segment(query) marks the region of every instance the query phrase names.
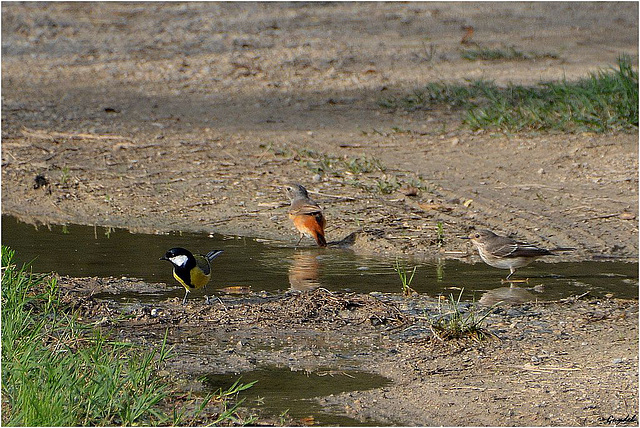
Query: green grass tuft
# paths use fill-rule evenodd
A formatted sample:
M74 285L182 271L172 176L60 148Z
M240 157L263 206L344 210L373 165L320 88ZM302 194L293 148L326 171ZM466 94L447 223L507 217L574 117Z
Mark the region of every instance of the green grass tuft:
M470 338L476 341L481 341L493 335L484 327L484 320L491 312L493 307L489 308L484 314L480 314L474 305L465 315L460 308L460 301L464 290L461 290L457 300L451 293L443 306L441 301L439 306L440 314L437 319L431 322L431 329L434 335L441 341L455 339Z
M444 225L442 221L438 221L436 224L436 229L437 233L436 242L438 246L438 247L442 247L444 245L445 241Z
M381 161L373 157L369 157L365 155L360 157L341 157L333 156L305 149L298 149L297 154L299 162L312 172L327 174L339 177L346 173L353 175L377 172L384 172L386 168Z
M404 296L408 297L417 292L410 286L412 282L416 272L418 266L414 266L410 276L408 274L408 270L405 266L401 266L398 259L396 258L394 269L398 275L401 281L402 291Z
M443 104L463 110L463 122L473 129L490 129L513 132L524 131L602 132L625 131L630 132L638 129L638 71L633 69L629 56L621 56L616 67L593 73L589 77L574 81L547 82L534 86L510 85L503 89L488 81L476 81L466 85L458 85L432 82L422 89L400 98L391 98L383 100L380 105L384 107L409 110L426 109Z
M530 52L526 53L516 49L512 46L501 48L490 48L478 46L473 48L465 49L461 52L461 58L471 61L483 60L490 61L512 61L516 60L520 61L524 60L549 59L557 59L559 55L552 53L544 53Z

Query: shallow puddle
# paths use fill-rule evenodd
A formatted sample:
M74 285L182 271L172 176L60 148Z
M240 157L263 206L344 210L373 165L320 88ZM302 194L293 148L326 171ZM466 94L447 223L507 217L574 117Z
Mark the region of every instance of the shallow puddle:
M66 226L35 227L2 215L2 243L15 250L18 262L31 262L35 272L54 272L75 277L93 277L138 278L146 281L111 281L118 285L135 283L141 289L137 292L130 286L115 289L124 291L118 294L103 294L94 298L124 301L139 309L141 303L160 302L168 298L182 298L184 290L173 280L170 263L158 259L171 247L180 246L201 253L221 248L225 252L213 262L213 276L207 292L221 296L224 288L233 287L273 293L294 289L305 290L321 286L329 290L349 290L361 293L396 293L400 301L401 283L394 269L395 260L357 256L353 252L339 249L296 248L285 243L263 242L255 239L214 235L175 233L160 235L132 234L126 230L72 225ZM432 296L458 294L464 288L464 300L474 299L488 305L501 301L520 303L533 300L553 300L587 292L596 295L612 294L616 297L637 299L638 295L638 263L593 261L577 263L536 263L517 272L518 279L528 277L529 281L512 287L500 281L507 273L481 263L471 264L450 260L419 263L411 287L423 295ZM349 371L333 370L293 371L286 367L272 367L291 357L288 351L281 351L281 360L273 361L273 350L282 345L277 337L268 337L255 342L251 351L269 356L256 365L242 366L246 354L234 354L234 370L258 365L259 369L240 373L204 374L204 384L207 391L227 390L240 376L240 383L259 382L239 395L245 399L243 406L260 409L262 416L270 416L277 420L283 414L299 422L323 426L377 426L378 422L352 419L345 415L345 408L324 408L319 398L351 391L360 391L384 387L391 382L385 377L356 370L360 365L348 364ZM215 357L212 353L227 352L232 341L224 332L215 339L204 329L202 335L190 326L183 337L175 338L182 352L197 359ZM262 336L263 331L252 325L247 331L235 331L234 343ZM318 349L327 338L313 336L302 348ZM407 258L399 262L410 271L415 264ZM152 343L159 337L152 334L141 342ZM354 356L347 351L338 358L352 360ZM203 293L193 292L190 299L201 298ZM333 360L322 359L322 366L331 365ZM246 300L265 298L252 294ZM221 346L211 348L213 339ZM167 283L166 288L152 284ZM344 351L333 348L328 353ZM287 296L266 296L276 299ZM137 330L133 335L142 336Z
M309 425L334 426L374 426L379 425L374 421L365 423L339 414L344 412L336 408L334 413L329 409L322 407L314 398L351 391L362 391L382 387L391 383L387 378L369 373L357 371L339 371L331 370L311 372L299 371L292 371L287 368L270 367L242 373L240 382L244 384L257 381L255 385L240 394L240 398L245 398L244 405L259 409L265 414L277 418L284 413L295 420L304 419ZM215 392L219 389L225 390L238 379L238 375L224 374L211 374L206 376L204 382L209 392Z
M229 287L242 290L276 292L291 289L305 290L321 286L331 290L349 290L357 292L401 292L401 283L394 269L395 260L357 256L348 250L307 247L296 248L285 243L268 243L249 238L185 233L174 233L162 235L134 234L121 229L72 225L66 226L35 227L5 215L2 219L2 243L14 249L19 262L31 262L35 272L54 271L68 276L126 277L143 279L148 282L169 284L165 293L138 295L142 300L183 297L184 290L173 280L170 263L158 260L168 248L178 246L202 253L215 249L223 249L225 253L213 262L213 276L207 292ZM501 281L508 272L492 268L482 263L471 264L450 260L419 264L411 287L420 293L432 296L458 294L464 288L463 299L510 300L518 302L529 300L554 300L588 291L595 296L610 293L619 298L638 298L638 263L606 261L591 261L576 263L536 263L517 272L516 277L530 279L525 283L518 283L516 292ZM409 269L416 265L406 258L399 262ZM136 298L135 293L128 293L127 299Z

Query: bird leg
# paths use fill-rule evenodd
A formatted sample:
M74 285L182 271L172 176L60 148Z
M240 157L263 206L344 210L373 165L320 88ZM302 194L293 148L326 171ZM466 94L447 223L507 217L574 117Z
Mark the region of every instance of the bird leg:
M216 298L223 307L225 311L226 310L227 310L225 305L224 304L224 303L220 298L219 296L215 296Z
M186 303L187 298L189 291L189 290L185 288L185 293L182 303L182 305L185 305Z

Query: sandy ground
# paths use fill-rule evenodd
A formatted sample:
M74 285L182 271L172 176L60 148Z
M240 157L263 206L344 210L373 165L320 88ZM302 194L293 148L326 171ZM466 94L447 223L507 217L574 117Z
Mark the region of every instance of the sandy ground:
M520 135L470 131L460 126L460 116L446 108L410 112L385 110L377 104L381 99L437 80L491 79L497 82L535 83L541 80L581 77L614 64L619 54L637 55L637 5L632 3L456 4L452 3L302 4L94 4L90 9L78 4L3 4L2 212L42 221L120 226L139 231L188 230L248 235L290 241L298 239L285 214L286 198L280 187L292 180L306 185L326 211L329 239L339 239L356 230L364 231L354 249L361 252L465 255L470 247L456 237L475 227L489 228L548 246L578 247L568 258L583 259L599 255L636 258L638 254L637 202L638 134L554 134ZM523 52L555 53L559 58L523 61L475 62L460 58L461 42L467 25L475 27L473 41L488 47L514 46ZM364 156L377 160L385 172L355 173L345 165ZM375 189L396 184L420 184L418 196L405 196L401 190L384 195ZM37 173L49 179L51 193L33 186ZM437 245L436 223L444 223L445 247ZM368 190L352 185L355 181L370 186ZM317 176L318 166L332 164Z
M638 134L590 134L473 132L462 126L458 112L445 107L410 112L381 108L379 100L440 80L490 79L500 84L580 77L613 65L620 54L638 55L638 3L377 3L373 4L123 3L6 3L2 3L2 212L33 222L116 226L142 232L177 230L238 234L291 242L298 238L286 216L287 201L281 186L292 180L304 184L326 211L329 241L359 231L353 250L364 253L477 259L468 243L458 238L474 227L488 228L550 247L576 247L576 251L557 257L557 261L602 258L633 260L638 258ZM495 321L523 340L509 339L457 352L428 349L402 340L394 343L403 358L374 357L376 370L395 379L393 388L351 396L348 412L395 424L582 425L615 423L637 408L637 302L561 303L551 309L550 330L576 326L564 336L523 329L534 318L526 308L522 319ZM515 46L519 50L558 56L526 61L473 62L460 58L466 26L474 27L473 41L487 47ZM573 312L598 308L604 303L607 315L582 325ZM526 368L537 355L551 355L547 371ZM46 176L49 185L34 189L36 175ZM424 395L438 397L435 407L423 404ZM419 186L416 196L407 196L406 185ZM376 330L374 341L394 340ZM438 239L437 224L443 224L444 242ZM372 169L362 173L363 161ZM494 345L505 351L493 354Z

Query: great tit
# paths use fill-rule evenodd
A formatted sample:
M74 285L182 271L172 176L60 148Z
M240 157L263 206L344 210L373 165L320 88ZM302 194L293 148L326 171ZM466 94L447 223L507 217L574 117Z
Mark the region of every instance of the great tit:
M183 248L176 247L167 251L165 255L160 258L160 260L169 260L173 265L173 276L180 284L184 286L186 291L182 302L183 306L186 302L188 293L192 290L204 287L210 281L211 273L210 261L222 254L223 250L215 250L210 252L205 255L193 254L189 251Z

